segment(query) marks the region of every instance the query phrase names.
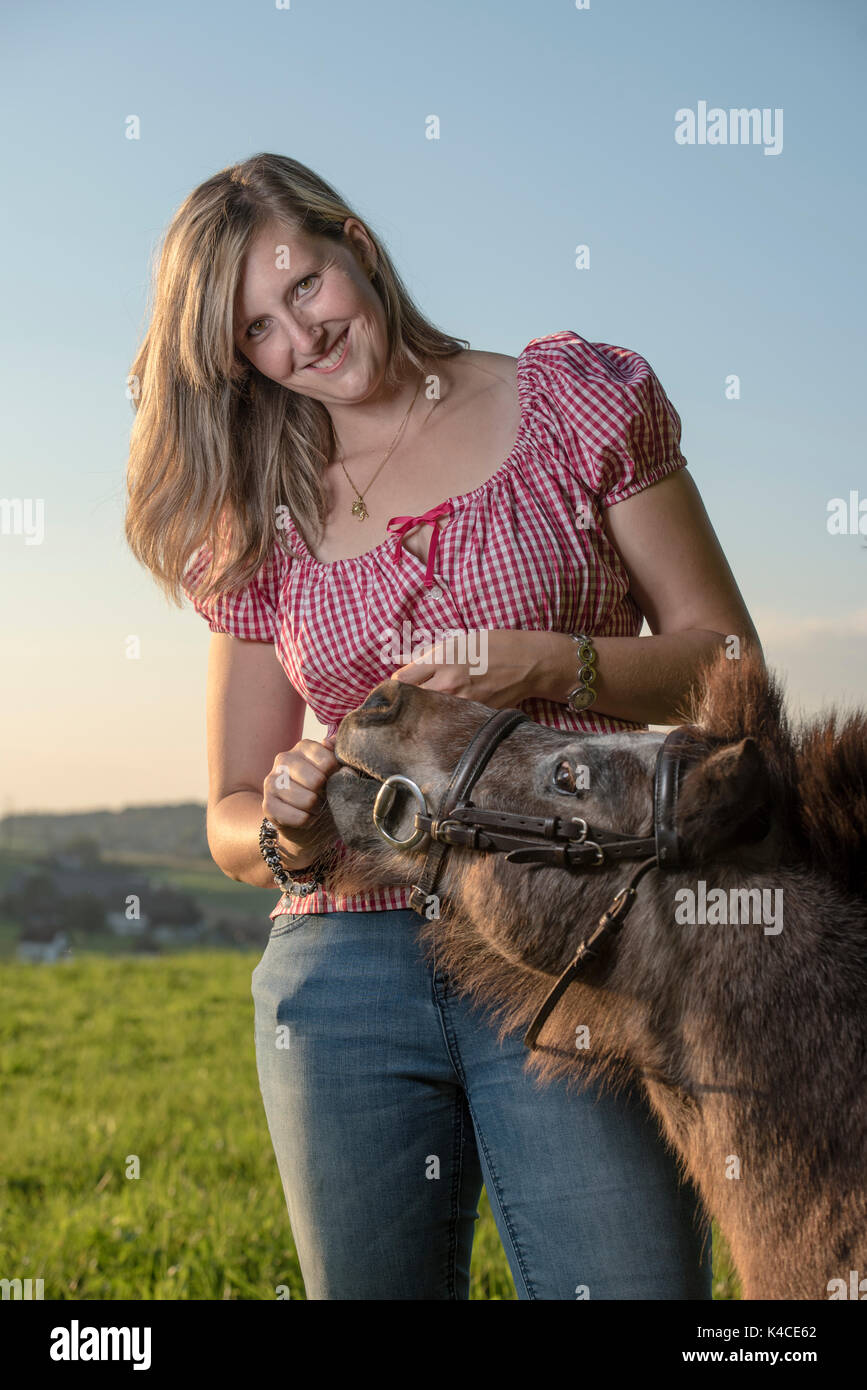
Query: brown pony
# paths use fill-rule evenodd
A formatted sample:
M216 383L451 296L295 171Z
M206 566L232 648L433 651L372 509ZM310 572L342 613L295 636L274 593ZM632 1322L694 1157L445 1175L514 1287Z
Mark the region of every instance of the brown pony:
M610 947L562 997L527 1062L543 1079L562 1077L578 1086L595 1076L614 1086L639 1077L668 1141L727 1239L747 1298L867 1298L867 714L828 714L790 728L778 679L751 653L730 661L721 653L707 667L681 717L697 727L681 789L677 827L696 868L647 872L635 905ZM451 847L439 882L439 915L420 920L421 938L460 989L478 997L504 1034L526 1028L553 983L627 879L630 865L585 871L510 862L497 854ZM399 771L419 784L431 809L437 805L460 753L491 710L481 704L387 680L340 725L335 752L344 766L328 780L328 799L337 831L350 849L334 888L352 892L375 883L409 884L417 878L429 838L411 850L393 850L378 837L370 815L379 780ZM527 722L500 744L471 794L475 805L542 815L580 814L593 825L643 835L653 833L652 785L661 733L571 734ZM392 833L407 836L414 808L409 801L392 811ZM568 771L587 770L576 791Z

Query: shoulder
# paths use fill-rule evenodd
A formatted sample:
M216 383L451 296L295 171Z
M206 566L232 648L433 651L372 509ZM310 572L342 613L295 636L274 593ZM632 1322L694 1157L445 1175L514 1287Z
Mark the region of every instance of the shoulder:
M535 402L544 409L546 404L574 405L581 399L587 400L588 386L605 389L607 394L629 384L630 379L648 365L643 358L627 349L591 342L572 330L562 330L532 339L517 356L492 351L466 350L453 360L456 375L468 395L488 388L500 393L514 392L516 377L523 400Z
M504 382L513 381L516 368L519 364L543 364L573 371L580 370L601 375L626 377L643 363L647 367L646 359L631 349L602 342L592 342L573 330L562 330L534 338L515 356L509 354L477 349L466 349L448 360L460 370L466 370L468 374L493 376Z
M532 339L521 352L519 360L531 369L559 376L566 382L573 378L588 378L625 382L648 365L645 359L631 349L602 342L592 342L573 330L563 330Z
M468 396L490 389L514 386L518 359L507 354L475 349L465 349L448 360L453 381L457 383L460 391Z
M675 412L647 358L633 349L604 342L592 342L573 330L562 330L531 339L516 357L509 354L467 349L451 359L452 368L467 397L487 387L507 398L514 390L516 374L521 398L525 406L558 425L566 420L574 428L584 423L592 430L623 429L647 416Z
M291 560L279 540L275 539L260 567L238 586L230 590L221 588L205 597L200 591L207 586L208 576L219 571L220 566L214 564L214 540L210 537L201 545L188 563L181 581L181 587L195 609L207 622L212 631L261 642L272 642L276 639L277 619L283 581Z
M514 374L517 358L508 354L483 350L471 349L465 351L462 355L466 361L479 370L496 376L503 380L508 380L510 373Z
M582 418L594 426L610 424L621 427L646 415L673 410L658 378L647 358L634 349L604 342L592 342L573 330L564 330L529 341L519 357L522 374L528 379L534 397L541 408Z

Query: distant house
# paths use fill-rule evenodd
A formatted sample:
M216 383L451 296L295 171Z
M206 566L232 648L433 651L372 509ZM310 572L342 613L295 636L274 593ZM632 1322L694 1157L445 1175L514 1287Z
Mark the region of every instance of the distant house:
M17 945L17 956L19 960L32 962L47 963L55 962L65 955L69 954L69 939L64 931L57 931L52 928L47 930L32 926L27 929L27 934L20 938Z

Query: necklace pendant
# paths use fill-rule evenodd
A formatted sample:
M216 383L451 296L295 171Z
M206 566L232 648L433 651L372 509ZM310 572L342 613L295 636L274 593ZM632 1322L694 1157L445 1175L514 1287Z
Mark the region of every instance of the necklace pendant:
M359 521L363 521L369 514L364 503L363 499L359 498L352 504L351 512Z

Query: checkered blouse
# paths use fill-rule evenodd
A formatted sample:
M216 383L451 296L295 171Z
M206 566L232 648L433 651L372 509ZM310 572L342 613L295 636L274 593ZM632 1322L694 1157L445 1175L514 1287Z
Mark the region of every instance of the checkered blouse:
M326 563L316 560L290 517L284 522L285 549L278 545L257 575L237 593L199 601L192 593L209 557L204 546L185 575L185 591L212 631L273 644L287 677L329 732L408 656L395 660L392 642L424 628L438 637L445 631L480 629L542 629L605 636L638 636L643 616L629 590L626 569L602 527L602 511L687 465L680 448L681 420L648 362L631 349L588 341L569 330L531 340L516 359L521 421L513 451L486 482L418 516L391 518L391 536L360 556ZM408 907L409 888L384 886L362 894L339 896L321 890L302 898L282 897L270 915ZM648 727L588 710L577 714L553 701L531 697L520 705L534 721L564 730L603 732ZM403 534L429 521L434 524L426 565L402 545Z

